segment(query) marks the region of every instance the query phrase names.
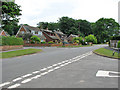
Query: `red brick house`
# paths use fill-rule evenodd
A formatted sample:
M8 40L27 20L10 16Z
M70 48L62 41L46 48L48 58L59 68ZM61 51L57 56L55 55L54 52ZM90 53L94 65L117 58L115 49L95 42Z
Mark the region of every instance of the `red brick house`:
M27 25L22 25L18 31L16 35L16 37L19 37L19 34L29 33L33 33L32 34L37 36L41 39L41 43L42 42L46 41L46 38L43 33L42 30L39 29L39 28Z
M46 42L52 41L58 43L61 41L56 37L55 33L50 30L46 29L47 30L44 29L42 30L44 35L46 38Z
M74 37L78 37L78 35L74 35L73 34L69 35L70 36L66 39L68 39L68 42L72 42L72 41Z
M7 32L0 28L0 36L9 36L9 34Z

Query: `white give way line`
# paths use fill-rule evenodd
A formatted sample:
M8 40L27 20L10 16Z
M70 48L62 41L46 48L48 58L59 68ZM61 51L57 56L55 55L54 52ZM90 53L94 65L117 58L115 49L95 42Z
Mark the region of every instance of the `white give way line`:
M40 77L45 75L51 72L61 68L74 62L79 61L79 60L88 56L92 54L92 51L89 52L78 56L77 56L71 59L60 62L56 64L54 64L45 68L43 68L39 70L35 71L30 74L28 74L24 75L12 80L11 82L7 82L0 84L0 87L3 87L7 85L8 90L9 89L16 88L22 85L23 84L27 83L35 79L41 78ZM19 80L19 84L18 82Z
M99 70L96 74L96 77L120 77L120 72L110 71Z

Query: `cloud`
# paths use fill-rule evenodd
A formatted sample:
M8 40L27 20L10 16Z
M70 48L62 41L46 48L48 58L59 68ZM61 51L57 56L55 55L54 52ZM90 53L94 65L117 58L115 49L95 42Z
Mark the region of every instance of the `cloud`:
M118 6L117 8L118 2L120 0L16 0L16 2L17 4L23 6L21 7L22 11L22 16L19 18L21 18L20 23L26 23L30 25L36 26L38 22L44 21L47 22L57 22L57 21L60 17L65 16L71 17L77 19L85 19L91 22L94 22L98 20L99 18L103 17L110 18L114 18L117 22L118 16Z

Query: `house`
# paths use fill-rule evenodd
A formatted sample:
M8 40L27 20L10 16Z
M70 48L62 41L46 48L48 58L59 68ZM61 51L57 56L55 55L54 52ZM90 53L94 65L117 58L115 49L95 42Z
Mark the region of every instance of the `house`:
M43 33L42 30L39 29L39 28L27 25L21 25L21 26L16 35L16 37L19 37L19 34L29 33L33 33L31 34L38 36L41 40L41 42L45 42L46 40L46 38Z
M10 36L8 33L1 28L0 29L0 36Z
M46 42L52 41L58 43L61 41L57 38L59 37L56 37L55 33L50 30L47 29L49 28L45 29L42 29L42 31L44 35L46 38Z
M76 35L70 34L68 38L67 37L68 41L68 42L72 42L73 38L78 37L78 35Z
M66 35L59 30L56 31L56 29L54 32L56 36L59 40L60 42L64 42L62 41L67 42L67 35Z

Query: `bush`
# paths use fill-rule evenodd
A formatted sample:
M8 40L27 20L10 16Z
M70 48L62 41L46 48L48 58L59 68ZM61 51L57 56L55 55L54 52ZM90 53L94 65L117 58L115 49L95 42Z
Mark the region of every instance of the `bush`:
M34 35L34 36L31 37L31 41L32 39L31 43L40 43L40 38L39 37Z
M48 44L54 44L54 42L53 41L49 41Z
M46 42L41 42L41 44L46 44Z
M9 37L3 36L1 36L0 39L0 44L1 46L8 45L23 45L24 43L22 38L17 38L13 36L12 37L8 36Z
M120 41L118 41L117 49L118 48L120 48Z
M87 42L91 42L95 44L97 43L97 40L95 36L93 35L89 35L85 37L85 41Z
M81 37L74 37L72 41L74 42L83 44L83 38Z

